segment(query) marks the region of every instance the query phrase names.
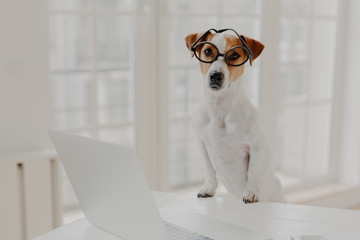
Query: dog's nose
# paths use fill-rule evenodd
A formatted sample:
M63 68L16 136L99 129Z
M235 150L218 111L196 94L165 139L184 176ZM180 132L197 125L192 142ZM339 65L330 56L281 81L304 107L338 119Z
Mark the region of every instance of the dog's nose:
M215 71L211 73L209 77L210 77L210 80L211 84L218 84L222 81L224 77L223 73L219 72L215 72Z

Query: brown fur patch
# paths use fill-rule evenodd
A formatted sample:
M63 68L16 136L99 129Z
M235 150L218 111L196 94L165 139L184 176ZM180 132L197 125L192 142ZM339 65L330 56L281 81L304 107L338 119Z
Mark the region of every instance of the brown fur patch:
M246 43L250 49L253 53L253 56L251 60L250 58L250 65L252 65L252 63L261 53L265 47L262 43L258 41L251 38L247 37L243 35L240 35L245 38L246 42Z
M192 54L191 57L195 56L194 55L193 51L191 51L191 45L196 41L199 36L201 36L201 35L197 33L194 33L187 35L185 38L186 45L189 50L191 53Z

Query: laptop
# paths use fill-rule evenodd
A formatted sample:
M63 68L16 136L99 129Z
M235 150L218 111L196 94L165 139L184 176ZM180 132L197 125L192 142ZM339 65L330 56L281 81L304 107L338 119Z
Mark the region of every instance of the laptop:
M117 236L121 239L133 240L144 239L171 240L177 239L181 240L242 239L269 239L269 237L249 229L226 223L199 213L173 208L161 209L162 217L161 217L134 151L125 147L110 143L55 130L49 130L49 134L77 197L88 222L94 226Z

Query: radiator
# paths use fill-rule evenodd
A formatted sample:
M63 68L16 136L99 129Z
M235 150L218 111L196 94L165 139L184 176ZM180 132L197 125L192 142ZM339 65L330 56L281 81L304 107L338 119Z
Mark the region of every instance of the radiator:
M0 154L0 240L29 240L53 229L61 225L61 218L60 187L59 164L55 153L42 151L27 152L4 154Z

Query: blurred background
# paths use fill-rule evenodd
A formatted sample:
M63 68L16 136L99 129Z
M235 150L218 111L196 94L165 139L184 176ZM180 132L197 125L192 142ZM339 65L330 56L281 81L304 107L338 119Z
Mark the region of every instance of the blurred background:
M354 0L148 0L0 0L0 110L0 239L30 239L61 225L82 217L79 205L46 132L47 127L59 129L135 148L152 190L171 191L195 196L203 180L203 160L199 152L191 123L192 116L203 96L203 79L196 59L191 59L184 40L186 35L212 28L234 28L237 32L261 41L267 47L251 68L247 63L244 82L248 96L259 109L262 125L271 148L273 164L282 183L285 195L290 203L345 208L360 208L360 93L360 78L358 73L360 32L360 2ZM218 196L227 195L226 190L220 186Z

